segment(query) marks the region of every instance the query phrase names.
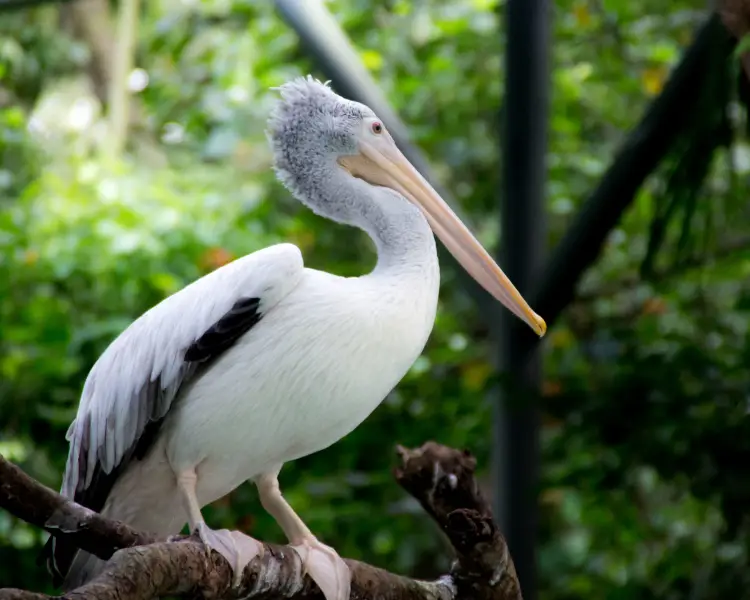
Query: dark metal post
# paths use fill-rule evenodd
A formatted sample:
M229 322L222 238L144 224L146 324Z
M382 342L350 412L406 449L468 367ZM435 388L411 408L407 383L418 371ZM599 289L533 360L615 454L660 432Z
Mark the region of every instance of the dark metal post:
M548 108L548 91L549 9L548 0L508 0L505 4L506 56L506 89L503 114L503 181L501 201L502 234L501 245L501 264L521 293L527 296L532 292L541 265L544 242L544 210ZM516 566L525 600L535 600L537 596L536 581L537 491L539 472L539 427L538 410L533 401L541 373L539 352L527 352L539 344L533 333L509 312L503 311L499 347L501 374L504 381L503 392L498 402L494 429L496 508Z

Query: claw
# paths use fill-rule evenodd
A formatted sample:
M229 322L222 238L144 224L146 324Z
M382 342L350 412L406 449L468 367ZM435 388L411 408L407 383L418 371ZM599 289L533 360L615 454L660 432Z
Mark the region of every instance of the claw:
M320 588L327 600L349 600L351 581L350 570L334 549L318 541L315 537L303 539L301 544L291 546L301 558L305 574L309 574L312 579Z
M209 555L211 550L215 550L227 560L234 573L233 587L239 587L244 569L253 559L264 554L264 547L261 543L249 536L237 531L231 531L224 529L216 531L211 529L204 523L200 523L196 530Z

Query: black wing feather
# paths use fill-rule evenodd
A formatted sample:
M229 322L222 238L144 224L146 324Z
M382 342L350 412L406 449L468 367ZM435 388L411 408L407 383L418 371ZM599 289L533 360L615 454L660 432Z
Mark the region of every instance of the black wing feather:
M142 460L153 445L167 415L158 416L164 397L168 390L163 384L160 376L153 381L147 381L139 393L138 407L139 419L146 420L143 432L131 447L126 451L120 464L109 473L105 473L97 462L89 487L75 491L74 501L96 512L101 511L117 479L132 460ZM241 299L224 315L185 350L184 361L175 385L175 394L217 358L261 320L260 299L255 297ZM74 544L51 537L42 551L37 562L46 562L55 586L59 586L68 572L78 549ZM88 422L83 431L79 461L85 462L89 452ZM80 464L79 469L83 473L86 464ZM86 414L85 418L90 420L90 415Z
M185 362L203 362L216 357L233 345L236 340L252 328L260 319L259 306L260 298L245 298L236 302L230 310L189 347L185 354Z

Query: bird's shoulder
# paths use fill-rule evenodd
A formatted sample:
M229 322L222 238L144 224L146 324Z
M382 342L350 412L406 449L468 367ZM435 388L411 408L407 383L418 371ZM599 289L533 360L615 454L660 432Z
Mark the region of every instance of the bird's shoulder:
M117 359L118 351L127 347L129 352L134 351L134 345L143 344L151 346L158 342L161 349L178 352L186 344L190 344L230 311L238 301L255 299L259 314L263 315L274 306L298 284L304 270L304 264L300 250L295 245L286 243L268 247L236 259L203 276L161 301L138 318L113 341L94 366L92 372Z
M139 317L110 344L91 369L85 381L76 418L66 434L72 445L62 492L72 496L80 485L89 487L97 468L108 474L133 452L148 423L160 421L186 381L193 377L201 365L221 354L259 321L298 284L305 270L300 249L291 244L277 244L241 257L215 270L168 297Z
M162 315L178 307L196 308L196 303L201 302L205 305L214 306L221 310L222 304L240 296L252 296L260 298L264 306L272 305L298 283L304 269L303 257L298 247L288 242L267 247L238 258L201 277L159 303L143 316L153 313Z

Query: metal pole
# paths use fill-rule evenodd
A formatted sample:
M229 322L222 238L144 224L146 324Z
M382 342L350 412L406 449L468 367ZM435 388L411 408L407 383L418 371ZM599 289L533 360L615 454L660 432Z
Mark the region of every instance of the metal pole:
M522 294L531 294L541 265L544 242L544 210L548 108L549 5L547 0L509 0L505 3L506 59L506 90L504 103L503 150L503 182L501 200L501 263ZM509 312L503 311L499 347L500 369L504 384L498 401L494 429L496 510L516 566L525 600L537 599L536 545L537 531L537 491L539 475L539 416L534 402L542 373L537 338Z

